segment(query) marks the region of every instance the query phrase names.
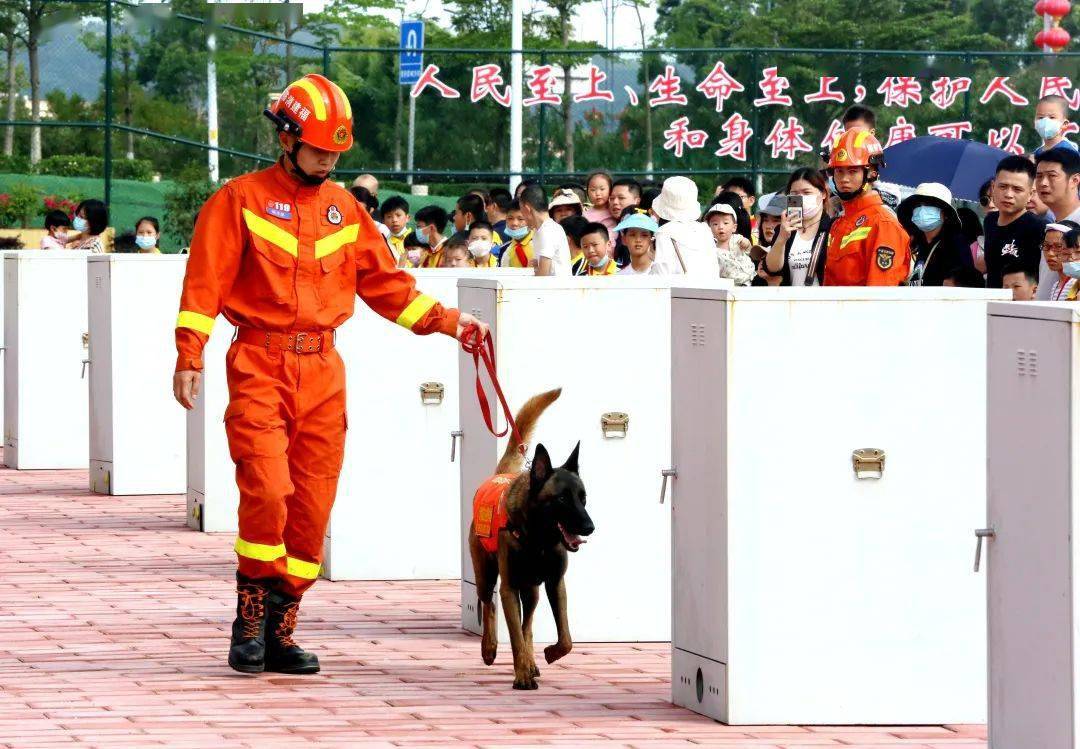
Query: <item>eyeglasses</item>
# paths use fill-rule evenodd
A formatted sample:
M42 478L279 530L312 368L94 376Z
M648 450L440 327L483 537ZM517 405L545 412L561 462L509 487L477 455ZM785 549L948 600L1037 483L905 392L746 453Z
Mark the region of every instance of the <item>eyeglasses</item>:
M1061 244L1049 244L1044 242L1041 247L1043 251L1058 253L1062 253L1068 251L1067 245Z

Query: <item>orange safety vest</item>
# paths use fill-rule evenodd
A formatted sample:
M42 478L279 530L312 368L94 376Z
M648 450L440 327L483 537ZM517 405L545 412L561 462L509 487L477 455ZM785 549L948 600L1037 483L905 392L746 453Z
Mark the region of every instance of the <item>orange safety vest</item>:
M897 286L907 282L911 265L910 238L897 219L883 204L880 195L869 188L864 194L843 204L843 215L834 221L830 228L825 269L824 286Z
M505 500L506 495L516 475L512 474L498 474L488 479L478 488L473 501L473 527L483 549L489 553L494 553L497 549L499 532L509 523Z

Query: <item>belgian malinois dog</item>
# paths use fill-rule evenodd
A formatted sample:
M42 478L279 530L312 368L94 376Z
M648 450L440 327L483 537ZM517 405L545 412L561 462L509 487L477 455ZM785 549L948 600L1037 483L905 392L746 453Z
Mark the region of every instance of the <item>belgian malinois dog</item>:
M498 640L496 614L493 596L497 579L500 583L499 593L510 636L514 662L514 689L537 690L538 669L533 654L532 619L539 600L539 586L543 584L556 623L558 642L545 648L545 659L550 664L571 652L572 641L568 625L566 588L564 578L568 563L568 552L576 552L595 528L586 508L586 490L578 474L579 442L563 466L555 468L545 447L538 443L530 470L525 471L521 445L512 436L493 476L476 493L469 543L483 619L482 660L488 666L495 661ZM542 412L560 396L561 388L532 397L519 411L516 421L521 438L527 443Z

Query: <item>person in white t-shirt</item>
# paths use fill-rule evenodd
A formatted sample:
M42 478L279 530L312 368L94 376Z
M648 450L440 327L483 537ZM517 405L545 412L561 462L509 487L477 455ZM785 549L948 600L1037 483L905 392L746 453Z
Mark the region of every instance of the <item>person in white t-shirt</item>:
M715 280L719 278L720 270L715 241L709 227L699 220L701 210L698 201L698 187L691 179L681 176L675 176L665 179L660 195L652 202L651 211L659 220L659 227L655 237L655 257L656 273L666 275L683 275L699 279Z
M548 216L548 200L541 185L532 184L522 190L518 199L522 215L528 226L534 233L532 245L536 262L536 276L571 276L571 257L565 230Z
M655 275L659 273L652 257L654 249L654 237L659 228L656 220L644 213L633 213L622 219L615 229L622 237L623 241L629 252L631 262L619 271L619 275Z

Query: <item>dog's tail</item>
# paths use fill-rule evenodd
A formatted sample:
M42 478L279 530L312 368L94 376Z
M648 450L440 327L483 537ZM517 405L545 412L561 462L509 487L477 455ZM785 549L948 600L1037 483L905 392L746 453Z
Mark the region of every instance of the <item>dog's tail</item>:
M516 416L516 422L521 439L527 443L531 438L540 415L561 395L561 388L557 388L534 396L521 407ZM496 474L517 473L521 471L524 463L524 456L520 448L520 444L512 434L496 470Z

